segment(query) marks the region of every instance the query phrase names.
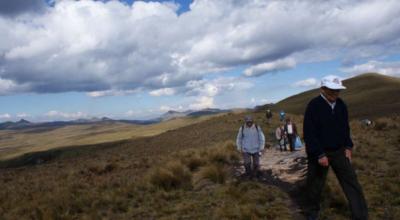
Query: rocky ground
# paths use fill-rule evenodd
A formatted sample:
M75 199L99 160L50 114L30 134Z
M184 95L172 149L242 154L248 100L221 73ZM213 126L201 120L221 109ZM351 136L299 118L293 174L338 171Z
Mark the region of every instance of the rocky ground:
M261 174L259 178L252 180L262 182L268 185L273 185L278 187L289 195L291 199L287 205L289 206L292 213L293 219L300 220L305 219L301 206L302 200L300 191L304 185L306 170L306 158L305 149L297 150L293 152L287 151L280 151L278 147L274 146L265 150L261 157L260 166ZM237 175L242 175L244 172L243 166L237 171ZM271 147L273 144L270 144Z
M303 180L306 170L306 157L305 153L304 148L293 152L287 151L281 151L274 149L267 149L264 153L261 158L260 164L261 166L261 170L270 171L273 177L280 180L285 183L294 184L298 182Z

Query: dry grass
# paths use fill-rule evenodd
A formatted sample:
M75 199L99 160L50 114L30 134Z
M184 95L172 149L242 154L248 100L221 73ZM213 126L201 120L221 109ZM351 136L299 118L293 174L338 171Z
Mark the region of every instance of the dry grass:
M156 168L150 175L149 178L150 183L154 186L165 190L169 190L181 188L184 189L191 189L191 181L192 175L189 170L186 166L179 162L174 161L164 165L166 166Z
M234 140L244 114L227 114L214 119L166 132L156 136L83 148L75 148L61 152L59 156L39 165L0 170L0 211L2 219L229 219L292 219L288 195L276 187L249 181L237 181L232 175L232 167L236 165L240 157L234 149L234 142L220 142L226 140ZM400 136L398 130L399 118L385 118L386 124L381 129L362 127L358 121L353 121L351 125L356 146L353 162L366 195L370 209L371 219L396 219L399 214L400 199L399 178ZM347 204L334 178L330 175L323 207L323 216L332 219L348 219ZM271 141L273 130L279 122L273 121L273 126L266 126L263 122L263 113L257 113L253 115L266 133L267 141ZM293 117L299 126L302 117Z
M151 125L136 125L121 123L101 123L89 125L72 125L46 131L38 131L41 129L35 129L19 130L15 131L11 130L0 130L0 160L3 160L17 157L23 154L31 152L44 151L60 147L69 146L77 146L88 145L127 139L155 136L164 132L193 124L202 122L214 117L218 117L220 115L212 115L208 116L179 118Z
M360 123L355 121L351 123L355 145L354 154L352 163L356 170L360 182L363 188L369 208L370 219L397 219L400 214L400 165L399 161L400 155L400 134L398 128L400 125L400 117L381 118L376 121L375 127L363 127ZM347 202L335 177L331 173L328 177L328 185L326 191L326 195L323 204L324 208L323 217L335 219L347 219L350 214L347 206Z

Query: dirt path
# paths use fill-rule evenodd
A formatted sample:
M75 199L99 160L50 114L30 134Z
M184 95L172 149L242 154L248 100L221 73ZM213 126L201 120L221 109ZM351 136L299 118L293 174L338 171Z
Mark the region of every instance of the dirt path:
M294 184L303 179L305 174L306 168L305 159L306 157L304 149L297 151L293 152L287 151L280 152L279 150L273 149L272 148L266 150L262 156L260 162L261 170L271 170L273 178L277 178L282 181L290 184Z
M304 149L295 152L285 151L281 152L275 148L270 148L265 151L261 158L260 163L260 167L263 172L262 179L266 184L271 184L279 187L283 191L289 194L291 199L289 202L290 209L292 212L293 219L297 220L301 220L305 219L299 204L299 186L303 181L305 177L306 171L306 155Z

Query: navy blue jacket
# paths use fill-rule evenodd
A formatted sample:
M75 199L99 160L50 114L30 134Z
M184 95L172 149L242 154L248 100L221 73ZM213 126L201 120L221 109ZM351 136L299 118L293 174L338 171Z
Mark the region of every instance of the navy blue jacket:
M303 131L307 154L309 158L319 158L325 155L325 152L330 151L335 151L341 148L351 148L354 146L350 136L350 132L347 107L345 103L339 98L336 100L336 104L333 110L324 98L319 96L310 101L306 109L304 117Z

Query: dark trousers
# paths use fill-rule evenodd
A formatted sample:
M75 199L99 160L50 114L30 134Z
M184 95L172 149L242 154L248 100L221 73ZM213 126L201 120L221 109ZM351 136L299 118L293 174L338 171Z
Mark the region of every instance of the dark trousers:
M281 153L284 149L284 151L287 151L287 146L286 148L287 142L287 138L284 136L283 135L279 141L279 146Z
M294 143L296 135L294 134L288 134L288 138L290 149L290 151L294 151Z
M333 170L349 203L349 205L352 215L352 220L364 220L368 219L368 212L366 202L355 172L349 160L345 157L344 148L337 151L326 153L329 163ZM309 203L307 209L308 214L316 216L319 212L322 191L325 184L328 170L328 167L323 167L319 165L317 159L309 159L308 164L307 179L308 201Z
M259 170L259 160L260 156L258 152L256 153L251 153L243 152L243 157L245 170L245 174L251 176L255 176L258 174Z

